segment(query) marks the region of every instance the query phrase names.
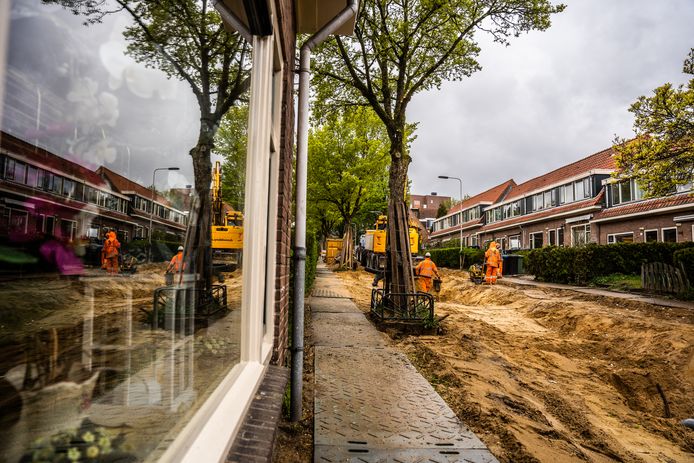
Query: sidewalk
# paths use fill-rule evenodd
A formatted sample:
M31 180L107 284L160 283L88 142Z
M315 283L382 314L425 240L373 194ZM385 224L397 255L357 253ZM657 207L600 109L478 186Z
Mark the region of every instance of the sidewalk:
M462 462L498 462L486 447L457 417L426 380L416 370L405 356L389 346L389 339L371 324L351 300L348 292L337 276L323 266L319 266L314 288L309 302L312 312L313 334L315 357L314 438L314 462Z
M631 293L614 291L592 287L578 286L563 284L541 282L523 278L513 277L504 277L498 283L505 283L568 290L590 295L611 297L630 300L640 302L666 307L690 309L694 309L694 302L676 300L646 295L642 295Z

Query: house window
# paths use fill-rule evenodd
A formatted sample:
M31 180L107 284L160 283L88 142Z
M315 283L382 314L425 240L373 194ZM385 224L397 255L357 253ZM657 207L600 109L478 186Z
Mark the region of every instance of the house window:
M608 244L621 243L630 243L634 242L634 236L633 232L624 232L626 233L609 234L607 238Z
M586 224L587 225L579 225L571 227L571 242L572 246L582 246L590 242L590 225Z
M60 238L65 239L71 241L74 239L77 226L77 222L75 221L64 219L60 219L60 224L59 228L60 232Z
M552 246L556 246L556 230L552 230L554 229L548 231L548 245Z
M563 185L565 186L561 189L564 191L565 203L569 203L573 202L575 197L574 192L574 188L573 184Z
M671 227L673 228L663 228L661 229L662 237L662 241L665 242L677 242L677 231L676 227Z
M26 180L27 185L33 188L37 186L38 175L38 171L37 167L29 166L27 172L27 182Z
M560 228L557 228L557 245L561 247L562 246L564 246L564 230L561 226Z
M646 230L644 233L644 242L657 242L658 240L658 229L653 229L651 230Z
M512 250L520 249L522 245L521 242L521 236L519 235L514 235L509 237L509 249Z
M14 234L24 235L27 234L28 229L28 213L25 211L9 208L9 217L8 230L11 235Z
M531 249L540 248L543 246L543 237L544 233L542 232L536 232L530 234L530 245Z

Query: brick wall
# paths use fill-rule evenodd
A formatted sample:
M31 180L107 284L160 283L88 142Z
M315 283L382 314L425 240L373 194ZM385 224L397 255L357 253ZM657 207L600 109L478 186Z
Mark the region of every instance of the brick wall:
M275 299L274 342L272 362L278 365L284 365L286 361L288 345L289 307L289 263L291 246L292 190L292 184L294 141L294 110L293 99L296 34L295 35L294 4L293 0L275 0L276 9L281 30L280 35L285 62L284 62L281 139L279 180L278 217L276 238L277 242L277 263L275 289Z
M673 217L684 215L691 212L677 211L679 212L673 213L638 217L630 219L621 219L617 221L597 223L593 224L597 236L600 244L607 244L609 234L624 233L633 232L634 242L644 242L644 234L646 230L658 230L658 241L662 241L662 229L676 227L677 231L677 242L692 241L692 226L694 222L681 222L679 227L677 227Z

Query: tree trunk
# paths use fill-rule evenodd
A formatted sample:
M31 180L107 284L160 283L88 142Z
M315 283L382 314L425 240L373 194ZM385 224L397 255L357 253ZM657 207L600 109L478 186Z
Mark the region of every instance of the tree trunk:
M385 291L392 293L409 293L414 291L414 281L409 240L408 219L408 211L404 200L409 158L405 153L402 132L396 136L391 138L391 146L390 150L391 162L389 177L388 231L388 252L385 280Z
M196 219L195 223L189 224L190 232L187 252L192 252L194 256L189 256L189 264L192 272L197 275L196 288L207 292L211 289L212 279L211 221L211 200L210 196L211 174L212 169L210 155L213 145L213 132L201 129L197 145L189 153L193 160L195 188L198 200L196 209L193 215Z
M353 256L354 252L353 247L353 239L351 223L347 222L345 225L345 232L343 236L343 241L341 255L340 259L341 267L344 268L351 269L353 264Z

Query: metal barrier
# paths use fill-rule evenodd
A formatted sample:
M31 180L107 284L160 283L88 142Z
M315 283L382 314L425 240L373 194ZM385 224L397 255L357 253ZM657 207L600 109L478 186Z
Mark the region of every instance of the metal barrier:
M416 321L433 320L434 316L434 299L432 295L424 292L408 293L385 293L383 289L379 288L372 290L371 299L371 312L382 320Z
M178 331L177 326L183 327L186 319L207 318L227 308L227 289L225 285L212 285L211 291L199 290L193 287L183 286L170 286L157 288L154 292L153 301L152 324L155 329L161 326L165 329L173 329Z

